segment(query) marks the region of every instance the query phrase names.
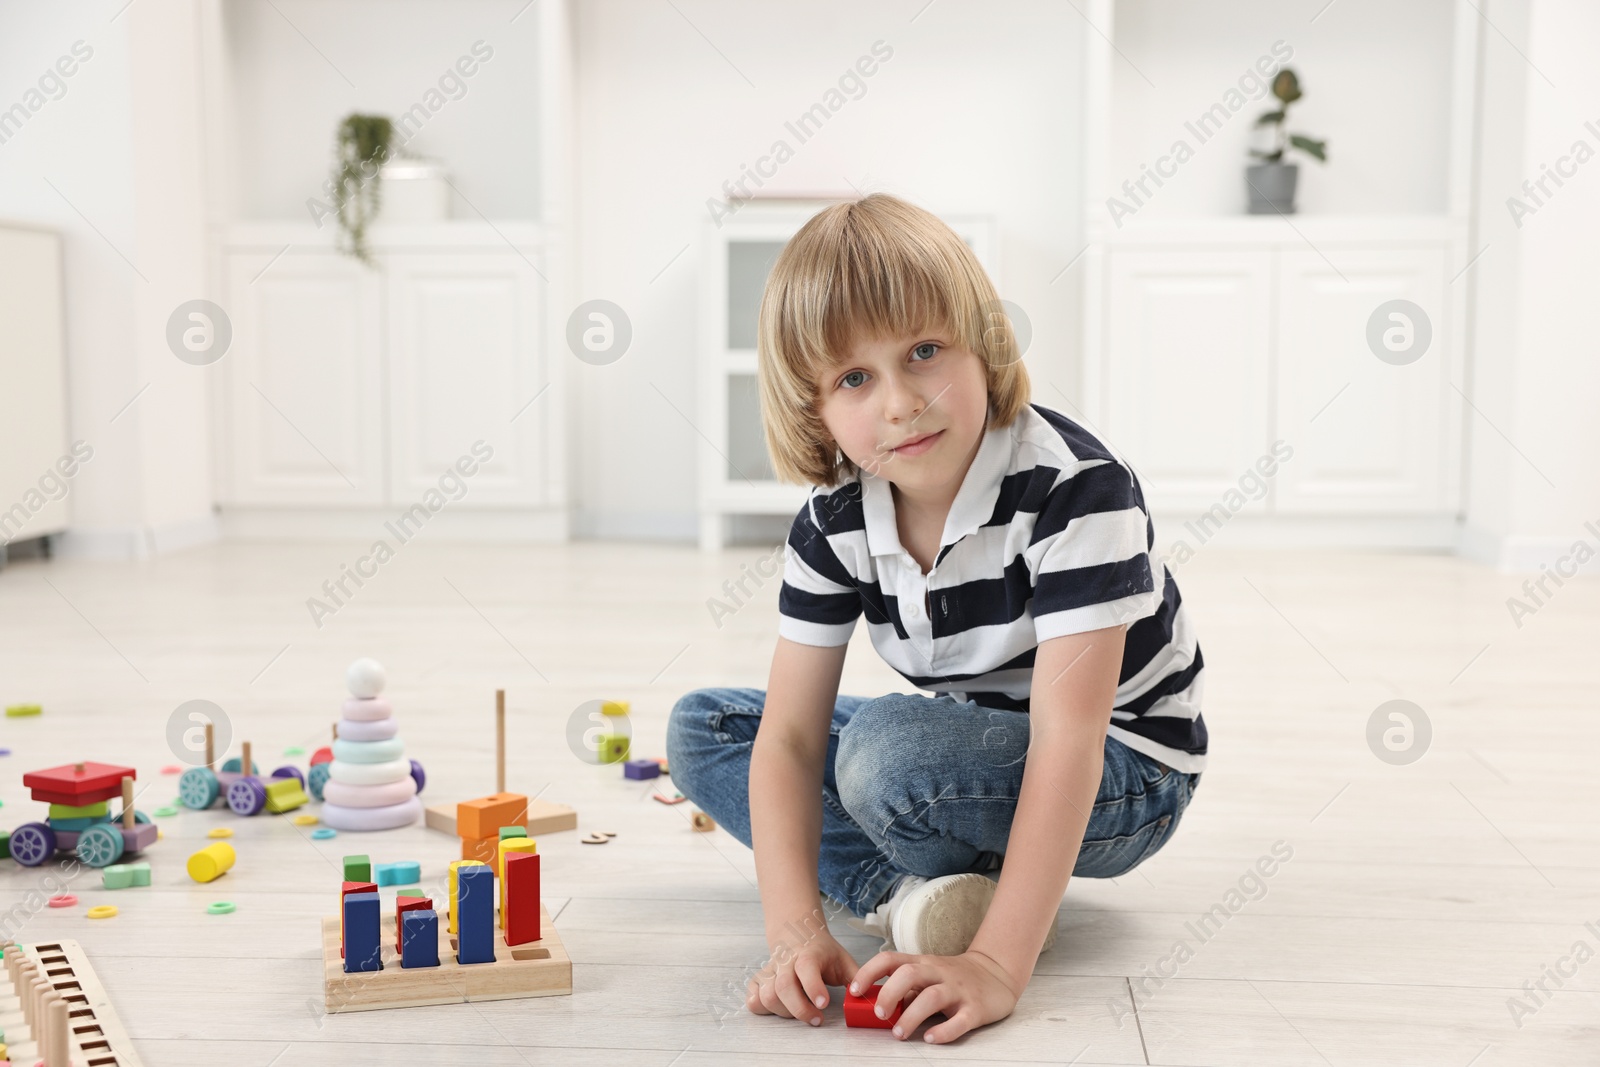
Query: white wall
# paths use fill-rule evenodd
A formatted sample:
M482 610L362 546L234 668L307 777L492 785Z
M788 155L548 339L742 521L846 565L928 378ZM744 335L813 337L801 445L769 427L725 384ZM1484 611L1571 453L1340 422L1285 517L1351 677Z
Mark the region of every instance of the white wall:
M205 536L210 524L209 453L202 379L165 349L166 316L180 301L203 295L199 205L197 81L193 3L183 0L122 10L124 3L108 0L77 5L7 5L0 9L0 68L9 74L0 90L0 108L10 108L78 41L87 54L56 99L45 101L0 148L0 215L60 229L64 236L70 438L87 442L95 452L70 485L73 526L62 551L125 557Z
M1600 527L1600 421L1594 414L1600 391L1600 361L1595 358L1594 294L1600 291L1600 266L1593 249L1600 222L1600 79L1591 52L1600 35L1600 9L1582 0L1500 0L1486 13L1501 33L1485 34L1476 247L1484 250L1474 278L1476 296L1472 396L1479 411L1469 414L1468 550L1483 561L1510 569L1536 571L1566 555L1579 538L1600 549L1600 538L1584 524ZM1538 205L1520 188L1571 151L1582 139L1593 157ZM1506 202L1513 196L1538 209L1516 224Z
M1035 330L1028 361L1039 401L1060 406L1061 392L1077 399L1077 269L1060 274L1081 250L1081 72L1083 21L1069 5L1039 0L1012 3L826 2L778 6L722 0L616 0L581 5L578 28L579 170L581 282L572 299L606 298L620 304L633 320L634 340L625 358L606 367L575 366L574 482L582 535L690 539L696 535L694 472L699 436L660 394L693 418L696 395L696 326L708 200L781 137L796 145L794 158L760 192L792 195L890 191L938 212L992 214L998 221L1002 294L1023 306ZM800 145L783 125L818 101L880 39L894 54L813 138Z
M305 200L318 195L331 170L337 125L352 111L384 113L397 119L420 102L431 112L404 146L407 153L445 160L456 187L452 215L457 218L530 219L539 217L539 13L527 0L337 0L230 0L223 8L233 87L237 198L230 211L236 218L310 220ZM467 78L451 70L462 56L473 56ZM490 57L479 62L472 49L480 40Z
M1273 70L1286 65L1298 74L1304 97L1289 107L1288 130L1329 142L1327 164L1294 148L1284 158L1299 165L1298 211L1303 214L1444 214L1447 210L1447 148L1450 118L1453 0L1337 0L1210 0L1204 3L1174 3L1169 0L1118 0L1115 13L1110 164L1114 196L1123 181L1135 181L1181 138L1195 151L1173 176L1138 207L1137 218L1244 214L1248 190L1243 174L1250 147L1265 147L1271 138L1254 128L1257 116L1278 106L1275 96L1246 80L1245 104L1204 141L1184 126L1224 99L1264 56ZM1273 46L1281 40L1287 63L1276 61Z

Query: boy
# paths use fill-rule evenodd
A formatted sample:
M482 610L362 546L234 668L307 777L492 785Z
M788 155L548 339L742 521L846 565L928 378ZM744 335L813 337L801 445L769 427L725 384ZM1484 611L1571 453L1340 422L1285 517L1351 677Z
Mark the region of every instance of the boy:
M769 450L780 478L814 486L791 529L779 602L780 627L767 689L698 689L677 702L668 727L668 754L675 786L754 850L772 965L750 984L748 1009L820 1023L830 984L862 992L888 974L876 1000L880 1017L905 1004L894 1034L905 1040L934 1012L946 1017L924 1037L940 1043L1011 1013L1053 931L1069 876L1114 877L1135 867L1170 840L1203 770L1208 737L1200 711L1203 659L1174 581L1153 553L1154 533L1137 479L1103 442L1054 410L1028 404L1029 381L992 285L966 244L932 214L881 193L824 210L798 231L774 264L759 313L759 387ZM863 613L876 651L915 686L938 694L853 697L837 693L848 640ZM818 889L852 909L851 926L884 937L885 949L860 968L827 929Z

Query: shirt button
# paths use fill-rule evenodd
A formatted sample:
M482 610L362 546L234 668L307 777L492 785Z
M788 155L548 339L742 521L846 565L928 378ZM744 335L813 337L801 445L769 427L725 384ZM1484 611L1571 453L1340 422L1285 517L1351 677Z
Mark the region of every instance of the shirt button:
M908 603L906 610L907 616L911 618L917 618L920 612L914 603Z

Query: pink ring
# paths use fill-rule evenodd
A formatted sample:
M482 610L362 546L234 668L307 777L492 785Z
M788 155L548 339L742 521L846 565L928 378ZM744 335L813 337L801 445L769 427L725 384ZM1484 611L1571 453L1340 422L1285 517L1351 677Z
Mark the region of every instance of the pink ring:
M337 830L356 831L373 831L397 828L410 825L422 819L423 810L420 799L413 797L403 803L389 806L370 808L354 808L324 803L321 810L321 817L324 824Z
M382 698L363 699L359 698L349 698L344 701L341 707L342 718L356 721L373 721L391 717L393 713L389 702Z
M357 785L330 780L324 784L324 802L348 808L369 808L384 807L402 803L416 795L416 784L413 778L407 777L398 781L369 786Z
M52 908L65 908L75 906L78 902L78 898L72 894L62 894L49 898L48 902L48 906Z

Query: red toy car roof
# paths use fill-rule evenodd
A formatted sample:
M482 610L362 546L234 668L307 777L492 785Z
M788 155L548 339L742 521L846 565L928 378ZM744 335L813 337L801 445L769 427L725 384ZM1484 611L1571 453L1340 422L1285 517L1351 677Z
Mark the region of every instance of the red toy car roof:
M35 801L79 806L121 796L121 782L124 777L136 778L136 770L131 767L93 762L82 762L26 773L23 778L23 785L31 790Z

